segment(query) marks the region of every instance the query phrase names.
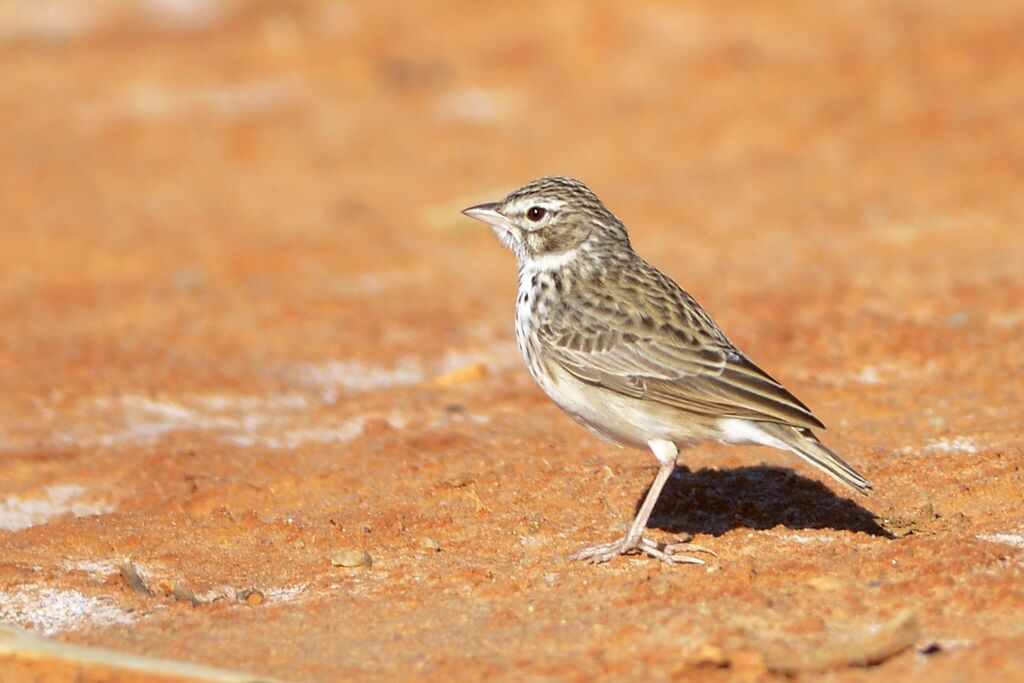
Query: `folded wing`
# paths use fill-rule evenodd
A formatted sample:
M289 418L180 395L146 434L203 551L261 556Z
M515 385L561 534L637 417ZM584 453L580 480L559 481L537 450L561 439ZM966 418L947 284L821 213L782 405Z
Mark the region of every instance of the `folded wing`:
M560 315L555 311L536 330L541 342L555 362L580 381L639 399L649 400L711 417L731 417L770 422L805 428L825 428L808 407L736 349L692 299L686 294L689 305L676 316L657 315L659 320L678 319L685 312L685 324L651 324L652 317L643 315L642 310L598 309L575 306Z

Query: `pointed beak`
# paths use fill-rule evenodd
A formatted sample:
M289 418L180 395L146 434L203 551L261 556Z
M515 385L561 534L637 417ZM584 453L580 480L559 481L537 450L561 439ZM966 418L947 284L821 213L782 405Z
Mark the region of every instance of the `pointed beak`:
M479 220L495 227L505 227L507 223L507 218L498 211L499 203L486 203L477 205L464 209L462 213L472 218Z

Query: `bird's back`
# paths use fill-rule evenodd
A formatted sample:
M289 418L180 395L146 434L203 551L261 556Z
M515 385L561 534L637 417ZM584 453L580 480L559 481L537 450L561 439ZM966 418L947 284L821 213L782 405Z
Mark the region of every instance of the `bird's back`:
M632 252L609 254L590 254L557 271L533 273L520 280L520 305L529 300L534 312L525 337L538 348L537 355L548 356L579 380L604 389L692 413L767 421L808 428L824 426L801 401L749 360L731 342L696 300L667 276Z

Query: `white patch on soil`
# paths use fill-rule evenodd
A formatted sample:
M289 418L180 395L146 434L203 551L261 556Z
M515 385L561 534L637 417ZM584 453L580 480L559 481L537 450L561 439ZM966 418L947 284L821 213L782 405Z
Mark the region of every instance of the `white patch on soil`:
M211 440L246 448L295 449L307 444L340 444L359 438L370 421L381 420L396 429L407 428L412 418L396 412L348 414L342 409L324 410L326 404L335 404L340 396L421 383L463 367L482 363L492 367L504 367L511 363L509 350L497 347L484 351L450 351L431 361L409 356L387 366L350 361L335 361L319 364L303 364L289 368L290 379L307 391L294 391L267 396L249 394L189 393L177 395L154 395L132 394L86 400L70 412L52 413L48 419L56 426L51 437L59 446L79 448L98 447L114 448L128 444L152 443L173 434L203 433ZM486 423L486 415L426 414L419 423L423 428L447 427L454 423ZM319 393L320 401L307 392Z
M362 433L367 422L373 419L382 419L395 429L405 426L405 420L399 416L387 416L370 414L357 417L329 427L311 427L288 429L272 434L241 434L225 437L228 442L244 447L262 446L274 449L293 449L308 443L342 443L358 438Z
M857 370L850 372L824 372L804 373L799 369L792 371L798 377L802 375L805 380L837 386L847 386L852 385L871 386L920 381L938 374L941 370L940 365L932 360L923 364L911 366L889 362L883 362L864 366Z
M352 361L331 361L320 364L307 364L300 367L297 373L298 379L304 384L309 386L339 388L351 391L362 391L421 383L425 378L425 372L422 363L415 359L407 357L399 360L394 366L381 366Z
M491 369L509 367L519 362L519 355L513 351L515 344L492 344L488 350L449 350L438 359L429 360L411 356L401 357L392 365L378 365L356 361L343 360L304 364L297 367L292 375L303 386L332 391L362 392L416 384L461 368L481 363Z
M138 31L152 28L162 32L179 32L186 33L207 30L221 24L237 12L240 3L227 0L134 0L127 2L116 0L93 0L87 3L76 0L47 0L24 2L0 2L0 44L23 41L40 43L44 46L92 36L104 30L115 30L127 25Z
M995 534L982 534L978 535L978 539L994 543L1010 545L1022 550L1024 550L1024 534L993 533Z
M86 573L91 579L103 580L110 576L117 574L119 570L115 562L108 560L99 561L93 560L66 560L61 565L66 571L76 571Z
M14 531L27 528L41 524L68 513L78 516L108 513L115 508L110 503L96 501L86 502L81 500L86 489L79 485L62 485L44 488L42 497L7 496L0 501L0 529Z
M11 623L23 628L33 629L47 636L91 626L104 626L132 623L133 619L131 615L105 600L89 597L76 590L60 590L49 587L26 585L9 592L0 591L0 622Z
M852 380L857 383L867 385L877 385L882 383L881 375L878 368L873 366L866 366L857 374L852 377Z
M304 396L297 394L288 394L266 398L251 396L212 395L186 395L173 400L134 395L129 395L114 399L101 399L95 402L95 408L110 415L120 428L96 438L99 444L108 446L123 442L148 442L172 432L200 431L204 432L251 433L265 426L277 426L283 416L304 410L308 404Z
M928 443L923 449L928 452L951 453L960 453L973 454L978 451L978 446L976 441L971 438L960 436L950 438L942 438L936 439Z
M434 107L436 115L442 120L477 124L492 123L510 115L512 108L511 104L514 100L508 93L478 88L470 88L448 94L438 99Z
M307 583L296 584L296 585L279 588L268 589L264 591L264 595L268 603L281 603L295 601L307 588Z
M943 437L931 440L922 447L916 447L908 446L900 448L897 452L901 455L910 455L926 453L957 454L973 454L978 452L979 446L975 439L961 436L955 437Z
M90 419L76 420L74 429L57 434L55 440L64 445L109 447L127 443L149 443L171 433L201 432L212 435L216 440L246 447L261 445L271 448L294 448L308 442L344 442L359 436L365 423L376 415L367 415L323 423L324 418L316 413L310 400L302 394L293 393L267 397L246 395L202 394L188 394L172 398L158 398L136 395L97 399L81 412ZM393 419L392 424L401 424L401 420Z
M208 88L180 89L170 88L156 81L140 80L115 97L78 106L75 111L80 121L89 126L124 121L176 121L205 118L232 120L254 118L288 109L299 103L305 94L301 83L292 79L259 79L253 81L214 86Z
M831 542L833 540L827 537L809 536L798 534L792 534L794 535L788 536L789 540L802 544L827 543Z

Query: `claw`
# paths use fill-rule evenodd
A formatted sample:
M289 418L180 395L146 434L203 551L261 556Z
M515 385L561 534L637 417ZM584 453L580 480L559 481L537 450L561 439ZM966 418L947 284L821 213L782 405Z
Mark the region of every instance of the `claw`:
M677 554L678 550L687 549L716 555L711 551L691 544L679 543L668 545L657 543L649 539L641 537L634 539L624 536L620 540L581 549L572 554L571 559L588 561L595 564L606 562L618 556L635 552L643 553L667 563L688 564L695 564L704 565L705 561L692 556Z
M675 542L677 543L665 544L663 549L666 553L671 554L677 553L683 551L706 553L716 558L719 556L712 550L700 545L688 542Z

